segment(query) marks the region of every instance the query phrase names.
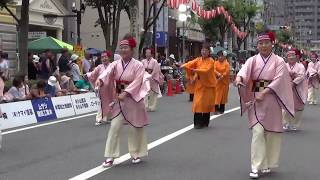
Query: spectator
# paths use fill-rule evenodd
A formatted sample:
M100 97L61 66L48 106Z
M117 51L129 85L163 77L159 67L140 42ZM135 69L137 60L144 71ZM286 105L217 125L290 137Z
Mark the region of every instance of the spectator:
M4 95L3 93L2 103L3 102L5 103L10 102L14 100L14 98L12 94L8 92L9 90L9 88L8 87L4 87L4 93L3 91Z
M0 67L3 71L3 76L6 80L9 76L9 70L8 59L8 55L7 53L3 53L2 51L0 58Z
M12 86L9 90L8 93L9 93L13 96L13 100L16 101L24 100L25 98L25 96L18 90L23 87L23 84L21 78L14 77L16 78L13 79Z
M39 60L40 60L39 56L35 55L34 55L31 53L29 53L28 56L28 79L32 80L36 80L37 78L37 76L39 72L39 67L38 63L39 65Z
M63 49L62 54L62 55L59 59L58 63L59 71L61 74L62 75L68 72L69 70L70 72L70 69L68 65L69 61L69 54L68 49Z
M57 78L54 76L50 76L47 83L46 84L44 90L45 94L51 97L55 97L57 93L57 87L56 89L57 82Z
M41 80L37 83L36 88L32 88L31 93L32 97L35 98L42 98L47 96L45 92L46 82L42 80Z
M22 87L18 90L23 94L24 98L25 99L30 99L30 91L28 83L29 79L28 81L28 76L26 75L21 75L17 78L20 78L22 82Z
M95 61L95 67L96 67L101 64L102 64L101 55L101 53L97 54L97 59Z
M85 74L90 71L91 67L90 60L91 62L91 54L87 53L86 52L85 57L82 62L83 72Z
M66 75L63 75L61 78L60 83L61 89L66 91L66 94L73 94L71 93L77 91L77 89L74 84L71 78Z
M72 76L74 83L74 84L81 79L81 76L80 69L77 63L76 63L79 57L78 55L74 54L71 56L71 60L69 64L71 71Z
M41 63L41 67L40 78L44 80L48 80L49 78L53 73L56 68L55 67L53 60L54 57L52 52L50 50L46 50L45 53L45 59L43 59Z

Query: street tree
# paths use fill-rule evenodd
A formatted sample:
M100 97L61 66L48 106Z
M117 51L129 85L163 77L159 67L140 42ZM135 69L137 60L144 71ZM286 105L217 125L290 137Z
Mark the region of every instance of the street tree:
M18 42L19 58L18 65L19 69L19 73L27 74L28 72L28 60L27 62L28 56L28 42L29 22L29 0L22 0L21 11L21 18L18 18L15 13L10 10L9 5L14 5L14 4L13 0L1 0L0 3L0 7L6 9L13 18L14 18L17 23L18 33Z
M256 15L258 11L260 8L254 0L247 0L243 1L235 1L234 4L232 15L233 15L234 21L236 26L241 27L244 32L247 32L247 34L244 39L237 37L237 45L239 50L241 46L243 42L244 44L244 48L247 49L247 45L246 40L249 35L253 33L254 33L255 27L253 24L252 20Z
M148 31L149 31L152 26L156 25L156 21L158 18L160 13L165 5L167 1L168 0L149 0L150 3L146 2L148 0L145 0L145 3L148 3L143 5L145 5L146 16L145 14L144 19L143 28L144 30L140 38L139 49L139 55L141 55L143 49L146 41ZM148 8L147 4L150 4ZM157 9L152 9L155 8ZM154 41L153 43L155 43Z
M107 49L111 50L113 52L115 51L118 43L119 31L120 16L122 11L124 10L128 12L129 10L130 0L85 0L86 4L91 7L97 9L99 17L96 22L96 27L99 26L101 27L104 35L105 40L106 48Z
M201 18L197 18L198 20L199 25L201 26L206 37L212 41L219 41L222 46L225 40L225 36L229 29L230 29L230 25L227 21L223 14L219 14L221 15L218 15L214 18L209 20ZM232 12L233 7L232 2L228 1L224 1L222 2L219 0L208 0L204 2L204 9L209 10L213 9L219 6L224 6L225 10L229 12L229 13Z

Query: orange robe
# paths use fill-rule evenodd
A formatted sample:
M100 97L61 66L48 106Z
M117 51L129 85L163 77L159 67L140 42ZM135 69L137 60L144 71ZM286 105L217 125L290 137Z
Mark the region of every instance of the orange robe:
M197 78L197 74L193 73L190 71L186 71L186 81L187 79L186 86L186 92L190 94L194 94L195 84L195 79Z
M215 97L216 85L217 81L215 76L214 65L215 64L214 60L210 57L204 59L201 57L199 57L181 66L186 69L186 70L188 74L192 74L192 69L196 70L195 71L196 77L194 91L194 95L192 111L195 113L205 113L214 112L215 101Z
M222 62L221 62L217 60L215 63L215 71L216 75L221 74L222 76L222 78L221 79L217 79L216 93L215 102L216 105L222 104L226 104L228 100L228 96L230 79L230 66L227 60L226 59Z

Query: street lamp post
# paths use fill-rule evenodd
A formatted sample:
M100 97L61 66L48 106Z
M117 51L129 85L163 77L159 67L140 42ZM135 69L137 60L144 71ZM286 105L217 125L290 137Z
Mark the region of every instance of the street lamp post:
M80 45L81 43L80 31L81 19L81 14L85 12L85 6L83 2L82 4L82 0L80 0L80 10L77 9L75 2L72 5L72 12L76 14L63 15L49 14L44 14L43 16L45 20L48 24L53 24L59 16L60 17L76 17L77 21L77 44Z
M179 21L183 22L182 23L182 36L183 34L182 41L182 62L185 62L186 59L185 54L185 23L187 19L187 13L186 15L187 10L187 6L184 4L180 4L179 9L180 14L179 15Z

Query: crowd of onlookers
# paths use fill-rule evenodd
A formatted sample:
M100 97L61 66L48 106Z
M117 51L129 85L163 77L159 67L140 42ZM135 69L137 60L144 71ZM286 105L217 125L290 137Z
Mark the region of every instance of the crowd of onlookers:
M97 54L95 57L86 53L84 59L80 59L79 55L71 54L66 48L62 53L59 59L57 59L54 53L48 49L44 53L38 54L28 53L28 75L16 73L15 75L9 75L8 54L0 51L1 58L0 59L0 103L34 99L34 98L49 97L53 97L73 94L77 94L83 92L87 92L93 90L92 86L84 74L92 70L93 68L102 63L100 54Z

